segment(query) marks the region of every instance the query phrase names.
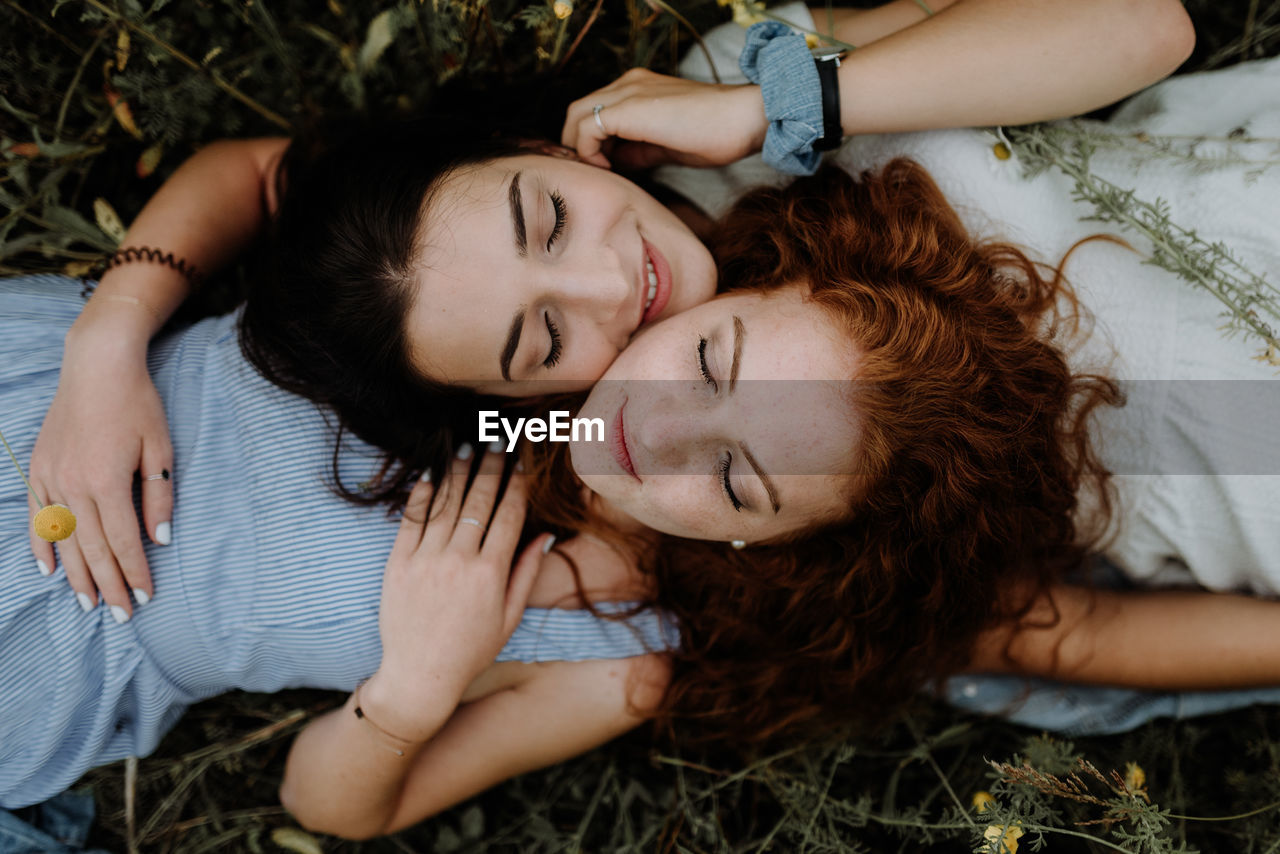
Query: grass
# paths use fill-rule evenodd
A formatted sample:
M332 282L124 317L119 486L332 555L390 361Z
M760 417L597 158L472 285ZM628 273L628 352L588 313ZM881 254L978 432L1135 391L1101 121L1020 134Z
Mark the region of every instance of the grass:
M1261 707L1187 721L1157 721L1125 735L1063 742L996 720L974 720L927 702L878 736L804 745L747 763L730 755L685 754L640 732L564 765L523 776L397 836L357 845L298 832L274 797L291 737L312 716L340 702L333 693L294 691L273 695L232 694L197 705L150 758L93 770L81 783L93 786L100 814L91 841L113 851L166 852L382 851L499 852L605 851L718 852L996 851L997 842L982 842L987 826L1022 822L1021 850L1037 850L1037 827L1052 851L1280 851L1280 709ZM553 120L570 97L636 63L665 70L694 40L682 24L636 0L582 1L564 23L554 18L548 4L505 0L384 3L208 0L147 6L137 0L67 0L49 5L0 0L0 272L80 270L113 245L95 221L93 201L101 197L127 222L168 173L199 144L220 136L277 133L334 112L399 113L451 95L450 87L486 87ZM1196 51L1183 70L1213 68L1280 52L1280 0L1187 0L1199 33ZM235 299L241 284L233 272L190 311L221 310ZM702 29L726 16L712 0L672 4ZM976 790L994 791L998 805L981 816L970 805ZM1130 761L1145 771L1145 788L1123 783ZM1077 763L1078 756L1100 769L1101 780ZM1046 775L1030 777L1021 760Z

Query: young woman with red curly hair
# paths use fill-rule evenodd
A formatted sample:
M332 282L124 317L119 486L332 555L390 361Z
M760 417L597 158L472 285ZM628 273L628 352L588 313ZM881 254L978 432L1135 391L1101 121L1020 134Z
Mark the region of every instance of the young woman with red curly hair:
M1220 71L1175 77L1129 100L1104 123L1084 120L1039 128L1025 147L1010 143L998 129L893 133L875 119L878 104L928 89L927 71L901 67L900 85L880 86L843 65L839 73L844 143L827 160L854 175L905 155L925 166L972 235L1015 243L1035 262L1067 272L1088 320L1069 356L1075 370L1116 378L1129 402L1119 410L1108 408L1098 435L1114 493L1116 536L1104 539L1107 564L1098 568L1112 584L1149 586L1190 585L1215 590L1280 595L1275 521L1267 509L1280 504L1278 481L1277 447L1266 426L1276 421L1276 333L1264 341L1223 335L1218 279L1234 280L1247 294L1227 328L1275 329L1280 316L1267 284L1280 269L1275 200L1280 193L1268 140L1280 133L1280 63L1274 57ZM737 68L743 30L726 25L706 35L707 49L720 77L714 84L703 51L692 51L680 67L684 80L634 72L574 104L563 135L582 155L622 163L715 163L733 129L754 140L765 133L765 117L738 104L745 79ZM1074 733L1116 732L1158 716L1206 713L1254 702L1280 702L1280 689L1178 693L1075 687L1020 678L983 677L950 680L943 686L948 700L961 707L1002 714L1034 727ZM749 188L788 180L752 156L718 170L663 166L658 178L718 218ZM1153 656L1149 673L1113 675L1112 683L1151 686L1182 666L1176 655ZM799 25L822 27L824 18L793 4L770 11ZM1127 244L1087 238L1109 230L1127 208L1138 224L1121 232ZM1153 608L1145 617L1158 628L1177 613ZM874 44L850 56L891 62ZM1012 61L989 73L1017 79L1020 65ZM592 122L591 105L603 105L600 123ZM1226 641L1202 646L1207 652L1231 647ZM1225 674L1205 687L1230 684ZM1167 32L1152 16L1153 32Z
M1051 174L1025 182L984 133L962 132L853 139L837 161L877 166L858 183L835 171L746 198L721 223L716 254L729 293L639 335L582 408L624 428L613 465L593 459L591 446L570 446L576 481L552 460L540 459L536 514L564 531L592 531L565 543L589 591L621 581L677 618L681 641L655 675L630 695L634 717L689 718L711 736L747 744L858 717L876 722L919 687L957 673L1015 673L1170 691L1280 683L1280 653L1270 641L1278 605L1249 597L1186 591L1108 591L1065 583L1098 550L1142 581L1194 580L1214 590L1276 591L1277 477L1232 478L1243 471L1279 473L1266 424L1239 423L1242 403L1275 404L1269 369L1250 362L1248 348L1220 336L1212 302L1141 262L1133 248L1103 239L1082 242L1098 229L1076 221L1069 184ZM412 762L367 751L350 708L318 722L297 741L286 782L286 803L306 822L342 833L390 830L432 811L454 791L439 775L469 742L461 729L436 729L429 703L397 702L393 685L419 685L407 671L380 682L383 720L406 727ZM783 465L794 478L842 472L819 491L842 501L797 531L751 529L787 491L767 488L748 456L768 466L763 446L738 441L734 431L764 429L784 451L790 438L817 447L825 466ZM1155 132L1180 133L1182 115L1162 115L1161 104L1198 91L1209 105L1246 83L1263 93L1280 68L1275 62L1233 71L1230 79L1176 81L1134 103L1116 122L1145 120ZM1092 718L1077 709L1071 723L1096 731L1120 728L1147 717L1237 705L1277 694L1203 691L1197 695L1124 693L1121 715ZM1269 176L1255 174L1226 193L1231 205L1213 212L1222 223L1264 222ZM516 688L468 716L474 727L521 733L531 698ZM645 493L687 465L724 494L662 507ZM1250 381L1245 400L1217 397L1209 408L1184 381L1221 375ZM733 383L731 367L762 339L794 347L773 355L770 371ZM715 211L744 181L731 173L682 177ZM946 683L951 701L993 710L984 680L963 675ZM664 536L640 530L607 508L620 504L658 512ZM1267 272L1275 260L1277 235L1264 229L1246 257ZM545 574L552 596L574 596L574 574L561 564ZM819 444L842 424L856 432L852 458ZM663 454L657 438L684 435L701 453ZM1060 721L1069 716L1052 702L1032 704L1032 720ZM821 397L833 366L847 370L841 394ZM1112 173L1144 174L1140 159L1098 164ZM581 496L583 484L610 499L607 507ZM974 237L994 232L1035 249ZM889 155L917 153L929 171ZM805 374L807 350L827 370ZM426 544L435 520L408 538ZM712 497L733 508L722 525ZM673 401L679 391L695 396L682 412ZM764 378L809 378L777 388ZM351 780L368 796L351 800ZM757 401L748 418L739 399ZM1190 198L1205 183L1186 181Z
M576 734L607 732L620 683L630 721L691 722L685 734L749 746L859 720L874 726L924 685L963 671L999 671L1163 689L1234 687L1277 681L1280 652L1241 648L1280 616L1279 604L1207 593L1098 591L1065 583L1091 552L1124 541L1099 440L1123 396L1117 380L1071 366L1091 343L1092 319L1060 272L1039 266L1013 245L973 239L927 172L909 160L895 160L857 180L832 167L782 189L751 192L720 223L715 249L727 292L636 337L576 413L608 423L611 442L532 446L530 475L500 500L482 547L466 520L486 517L498 496L498 464L488 459L469 495L454 488L428 516L431 486L415 488L388 571L461 588L469 571L493 575L488 594L498 604L536 584L554 602L625 598L648 602L675 619L681 642L611 688L559 698ZM519 673L478 673L501 637L501 622L473 628L448 597L421 622L416 650L434 649L447 638L474 652L471 669L391 659L347 705L308 726L292 750L281 797L300 822L329 832L361 836L396 830L465 795L495 770L516 773L536 732L546 759L568 745L557 724L529 724L540 698ZM526 488L537 524L571 535L533 582L526 557L514 569L508 594L505 570L483 555L490 542L514 545ZM462 755L470 759L461 778L445 774Z

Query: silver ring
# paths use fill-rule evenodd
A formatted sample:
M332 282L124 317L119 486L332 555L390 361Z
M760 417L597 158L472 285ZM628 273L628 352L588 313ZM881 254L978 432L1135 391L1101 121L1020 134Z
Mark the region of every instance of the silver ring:
M167 469L163 469L161 473L145 476L141 479L144 481L152 481L159 480L168 481L171 475Z
M593 113L595 121L601 132L608 136L609 134L600 117L601 111L605 108L605 104L596 104L593 108Z
M457 521L461 524L465 524L472 525L483 530L485 526L481 521L472 517L462 517Z

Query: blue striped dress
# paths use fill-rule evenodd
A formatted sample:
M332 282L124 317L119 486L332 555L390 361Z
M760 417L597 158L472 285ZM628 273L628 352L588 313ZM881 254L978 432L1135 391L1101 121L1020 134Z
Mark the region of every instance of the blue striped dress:
M14 808L46 800L72 784L89 767L150 752L191 703L233 689L272 691L301 686L349 691L380 664L378 609L382 568L397 528L382 509L357 507L337 497L329 487L332 427L313 405L268 383L241 357L233 315L206 320L157 340L150 349L150 369L166 407L174 449L173 545L146 547L156 595L125 624L116 624L104 606L83 614L61 570L46 578L39 574L29 549L26 493L15 471L0 475L0 807ZM54 275L0 280L0 425L24 467L56 387L65 332L83 305L78 281ZM530 609L497 660L543 661L625 657L675 645L674 628L651 611L623 622L596 619L586 611ZM355 484L371 473L377 458L370 448L352 441L344 456L343 480Z

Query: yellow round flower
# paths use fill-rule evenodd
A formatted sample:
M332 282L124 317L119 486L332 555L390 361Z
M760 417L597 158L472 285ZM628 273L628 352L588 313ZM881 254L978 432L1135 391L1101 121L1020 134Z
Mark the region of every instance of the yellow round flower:
M556 18L560 20L564 20L572 14L573 6L571 0L556 0L553 4L553 11Z
M991 824L984 830L984 839L991 843L1000 839L999 850L1000 854L1016 854L1018 847L1018 840L1024 833L1017 824L1009 826Z
M1126 787L1132 792L1136 792L1144 788L1146 784L1146 780L1145 771L1135 762L1127 762L1124 780Z
M50 504L42 508L35 516L33 522L34 529L39 537L49 542L57 542L65 539L75 532L76 524L76 519L71 510L64 505L58 504Z
M993 145L993 153L996 158L1003 161L1010 159L1012 153L1008 147L1004 142L998 142Z
M990 792L983 790L975 793L972 798L972 805L978 814L984 812L995 803L995 799Z

